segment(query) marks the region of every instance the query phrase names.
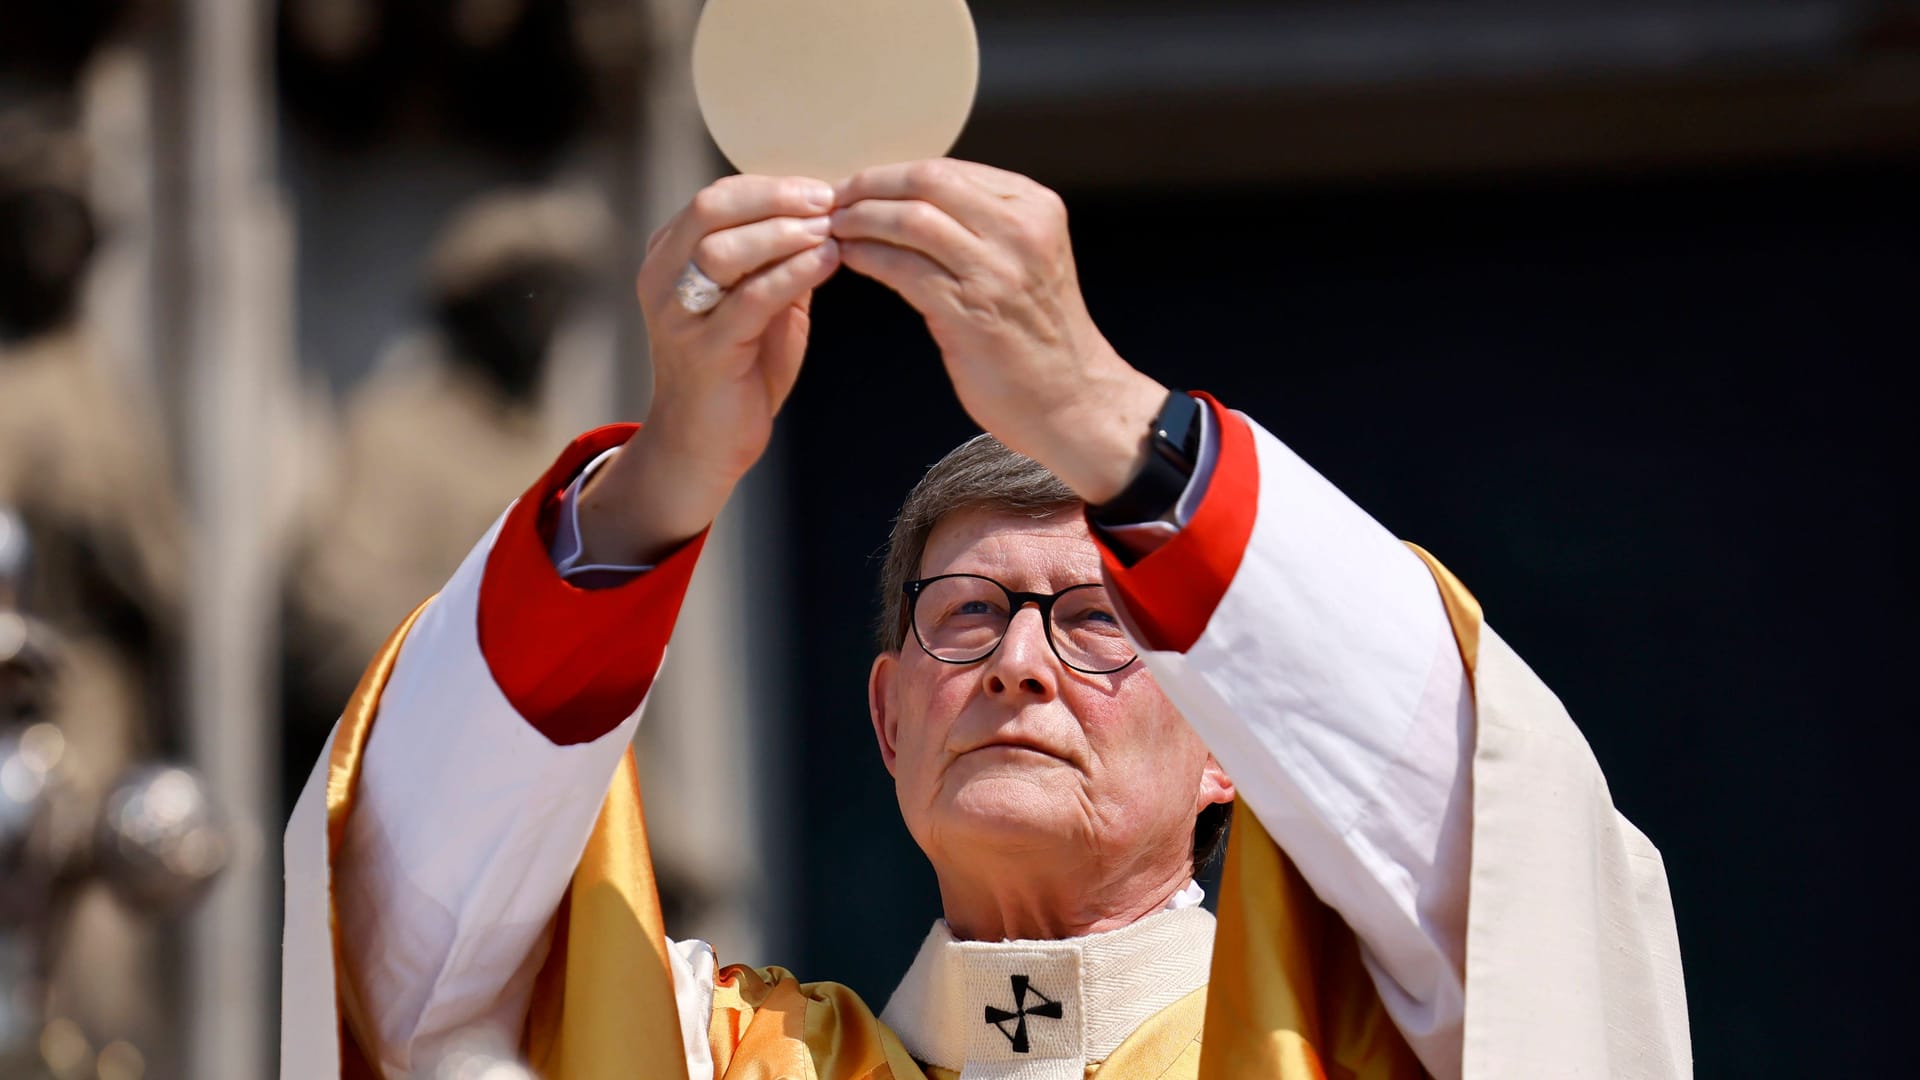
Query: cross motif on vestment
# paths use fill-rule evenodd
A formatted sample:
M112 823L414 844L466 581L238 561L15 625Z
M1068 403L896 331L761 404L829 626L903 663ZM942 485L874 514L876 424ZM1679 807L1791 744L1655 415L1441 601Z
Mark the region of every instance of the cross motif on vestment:
M1009 1039L1013 1053L1028 1053L1030 1048L1027 1026L1028 1017L1059 1019L1063 1018L1063 1005L1030 987L1028 975L1011 975L1011 982L1014 1001L1013 1012L989 1005L985 1007L985 1021L999 1030ZM1026 1004L1029 994L1038 999L1038 1003L1031 1006Z

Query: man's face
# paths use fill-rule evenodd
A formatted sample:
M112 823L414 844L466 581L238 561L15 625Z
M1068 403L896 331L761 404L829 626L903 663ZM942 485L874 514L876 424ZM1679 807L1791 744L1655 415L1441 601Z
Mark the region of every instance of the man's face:
M945 664L927 655L910 635L898 653L878 656L870 673L870 709L908 830L942 873L967 861L1039 858L1109 873L1187 859L1195 816L1206 804L1230 800L1233 788L1184 719L1138 661L1111 674L1089 675L1067 668L1049 647L1039 611L1029 606L1016 613L999 648L984 660L968 665ZM922 577L964 572L989 577L1015 591L1048 594L1101 579L1100 557L1080 512L1063 512L1043 519L979 510L951 514L934 528L921 562Z

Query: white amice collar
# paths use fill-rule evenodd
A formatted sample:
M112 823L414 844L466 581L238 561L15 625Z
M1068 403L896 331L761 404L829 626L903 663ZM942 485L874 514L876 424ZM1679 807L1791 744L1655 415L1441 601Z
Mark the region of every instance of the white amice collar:
M959 1071L963 1080L1084 1080L1086 1066L1101 1063L1146 1020L1207 983L1215 928L1213 916L1199 905L1199 887L1190 884L1163 910L1117 930L1068 939L989 942L955 940L944 920L937 922L880 1016L914 1058L927 1065Z

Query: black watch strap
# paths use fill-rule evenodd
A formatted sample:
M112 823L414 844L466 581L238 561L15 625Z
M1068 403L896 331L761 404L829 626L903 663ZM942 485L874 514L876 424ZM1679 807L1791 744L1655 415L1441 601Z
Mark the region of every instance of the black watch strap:
M1159 521L1172 511L1190 483L1197 464L1201 432L1201 402L1181 390L1171 391L1152 423L1149 434L1149 452L1142 468L1123 491L1102 505L1088 507L1088 520L1097 525L1110 527Z

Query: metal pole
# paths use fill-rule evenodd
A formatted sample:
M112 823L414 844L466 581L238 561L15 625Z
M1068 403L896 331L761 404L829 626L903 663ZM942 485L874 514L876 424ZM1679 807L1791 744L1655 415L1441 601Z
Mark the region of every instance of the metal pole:
M216 802L234 820L238 858L189 922L186 955L186 1076L211 1080L247 1080L270 1075L278 889L277 738L269 704L277 589L272 516L277 393L287 383L290 244L285 215L271 184L271 96L267 74L268 6L253 0L186 0L183 47L186 157L184 456L192 523L186 700L188 747Z

